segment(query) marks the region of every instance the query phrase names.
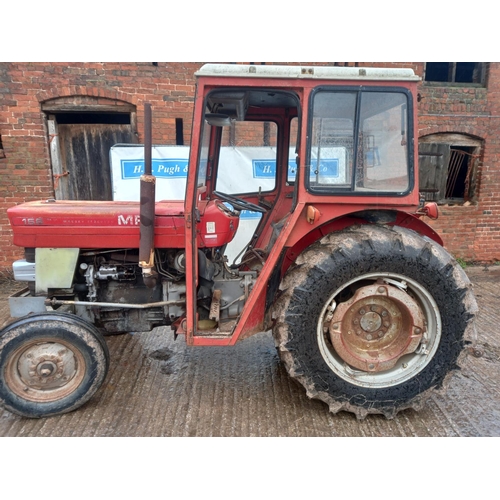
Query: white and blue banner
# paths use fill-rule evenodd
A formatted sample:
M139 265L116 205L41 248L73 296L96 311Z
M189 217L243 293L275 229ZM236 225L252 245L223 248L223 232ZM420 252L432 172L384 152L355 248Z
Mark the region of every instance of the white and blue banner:
M189 151L189 146L152 146L152 172L156 179L156 200L175 200L184 199L187 174ZM111 167L113 199L117 201L140 201L140 187L139 178L144 172L144 149L142 145L117 144L110 149L110 163Z
M230 194L273 191L276 181L276 150L272 147L222 147L220 154L217 190ZM186 183L188 168L189 146L152 146L152 172L156 179L156 201L167 200L182 200L185 196ZM140 201L140 177L144 172L144 149L142 145L118 144L111 148L110 153L113 199L117 201ZM331 151L333 158L321 159L319 163L313 159L310 172L311 178L318 177L324 182L335 184L345 182L345 165L335 157L337 152ZM260 213L243 211L240 216L240 226L237 234L227 250L228 258L233 259L250 239L261 217ZM296 174L295 153L291 150L287 181L294 182Z

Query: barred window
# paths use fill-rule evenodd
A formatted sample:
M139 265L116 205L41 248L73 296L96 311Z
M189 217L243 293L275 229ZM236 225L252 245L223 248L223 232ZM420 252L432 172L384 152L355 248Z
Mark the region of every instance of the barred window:
M481 141L462 134L436 134L419 139L419 191L427 201L435 201L442 204L459 204L470 201L474 201L476 196L477 169L481 151Z

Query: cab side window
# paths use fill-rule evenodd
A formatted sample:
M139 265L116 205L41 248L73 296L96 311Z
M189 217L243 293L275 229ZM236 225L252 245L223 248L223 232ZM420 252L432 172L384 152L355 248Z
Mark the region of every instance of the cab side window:
M233 121L230 127L223 128L218 170L216 189L227 194L246 194L273 191L276 186L277 140L277 126L274 122L246 121Z

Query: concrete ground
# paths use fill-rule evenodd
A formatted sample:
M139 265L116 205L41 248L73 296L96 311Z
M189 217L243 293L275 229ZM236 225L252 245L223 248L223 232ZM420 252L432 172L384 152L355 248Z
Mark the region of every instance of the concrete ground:
M149 333L106 337L111 356L111 366L105 383L88 403L73 413L45 419L26 419L0 409L0 436L311 436L327 437L336 436L500 436L500 336L497 329L500 324L500 266L481 267L465 269L474 283L480 311L477 322L478 346L483 352L483 357L468 356L461 371L454 376L446 394L435 393L421 412L407 410L391 420L371 415L361 422L349 413L330 414L325 403L308 399L303 389L289 378L277 355L270 333L261 333L232 347L187 347L180 336L175 342L169 328L158 328ZM0 326L8 320L7 296L15 289L15 283L4 281L0 286Z

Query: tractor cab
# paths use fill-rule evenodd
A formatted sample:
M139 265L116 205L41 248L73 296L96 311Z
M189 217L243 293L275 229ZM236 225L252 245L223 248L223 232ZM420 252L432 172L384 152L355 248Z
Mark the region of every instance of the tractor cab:
M214 230L199 224L199 205L208 200L220 200L241 219L235 238L224 250L227 266L235 273L245 271L247 296L236 321L222 329L218 322L219 343L234 343L243 330L261 331L264 327L265 311L273 301L280 278L299 252L333 228L351 224L353 219L385 217L394 221L405 218L419 206L419 195L415 188L414 135L414 93L418 79L411 70L387 70L348 68L296 68L277 66L212 65L207 64L197 74L197 92L186 198L187 231L186 240L187 270L187 295L194 304L198 286L196 273L188 274L197 268L198 249L196 232ZM209 332L198 329L196 308L192 307L187 312L186 332L188 343L205 343Z

